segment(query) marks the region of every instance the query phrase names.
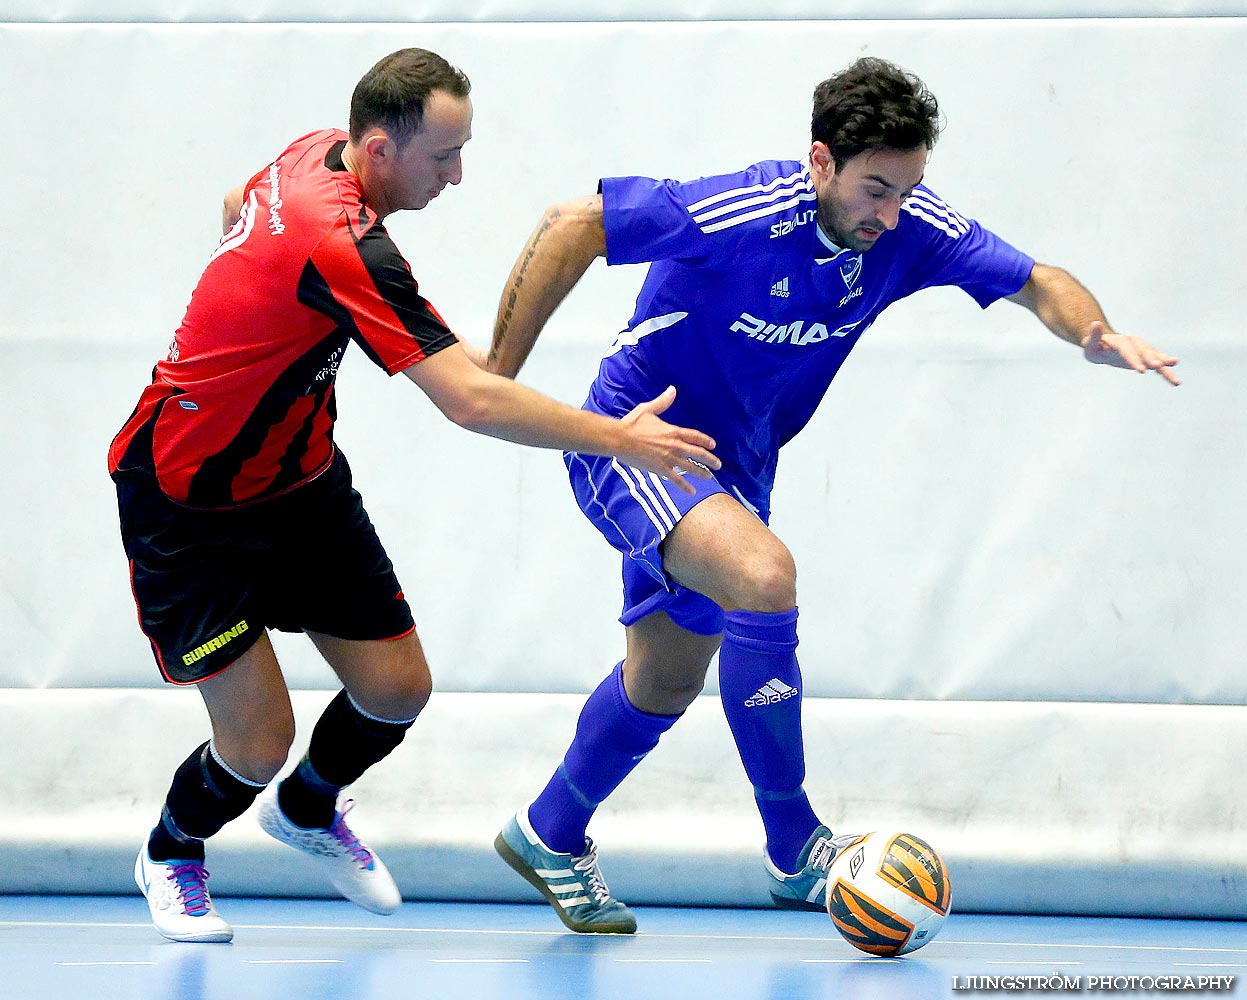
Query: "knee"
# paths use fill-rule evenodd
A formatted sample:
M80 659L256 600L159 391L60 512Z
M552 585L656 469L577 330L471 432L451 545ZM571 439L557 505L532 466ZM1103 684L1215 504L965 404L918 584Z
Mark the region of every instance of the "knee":
M680 715L695 701L704 687L707 666L679 670L670 668L658 671L647 669L642 665L637 668L625 660L624 673L625 677L624 688L629 702L640 711L658 715Z
M775 613L789 610L796 605L796 569L794 560L786 547L778 546L765 557L751 562L747 567L743 567L736 579L734 606L725 610L741 610L765 613Z
M227 732L214 731L214 740L218 753L227 765L248 780L268 783L279 773L287 761L295 736L295 725L292 713L284 717L253 720L241 727L231 726Z
M667 710L659 714L674 715L683 713L696 699L704 689L705 675L704 670L697 678L667 679L663 686L659 695L655 700L661 700Z
M422 657L407 659L378 675L369 678L367 684L360 690L352 689L350 693L356 704L370 714L386 720L403 720L415 718L421 713L429 700L432 692L432 679L426 663Z

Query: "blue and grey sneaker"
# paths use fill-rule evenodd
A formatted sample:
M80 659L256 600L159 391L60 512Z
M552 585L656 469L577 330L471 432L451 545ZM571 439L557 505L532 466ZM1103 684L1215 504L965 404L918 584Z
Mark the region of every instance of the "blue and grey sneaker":
M848 834L834 836L827 826L819 826L812 834L798 857L799 870L793 875L781 871L764 852L764 861L772 882L769 892L775 905L782 908L818 911L826 910L826 890L830 865L840 852L860 839L860 835Z
M507 864L541 892L565 925L573 931L584 933L630 934L636 931L636 920L629 908L611 897L598 866L596 846L586 837L586 851L580 856L550 851L533 829L529 820L526 806L508 821L494 841L495 849Z

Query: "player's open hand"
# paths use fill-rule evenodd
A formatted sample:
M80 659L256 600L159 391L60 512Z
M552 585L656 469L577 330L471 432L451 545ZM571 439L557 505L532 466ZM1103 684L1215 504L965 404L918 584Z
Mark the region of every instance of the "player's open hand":
M1083 344L1084 355L1089 362L1100 364L1106 364L1139 372L1156 371L1172 385L1179 385L1180 381L1172 371L1172 367L1178 363L1178 359L1155 349L1140 338L1109 332L1103 323L1096 321L1091 324L1090 332Z
M685 481L686 474L709 480L712 470L720 469L721 463L711 452L716 443L709 436L698 431L669 424L657 416L670 407L676 396L676 388L671 386L655 399L638 405L620 421L636 445L629 454L620 456L629 464L653 472L675 483L683 492L694 493L694 487Z

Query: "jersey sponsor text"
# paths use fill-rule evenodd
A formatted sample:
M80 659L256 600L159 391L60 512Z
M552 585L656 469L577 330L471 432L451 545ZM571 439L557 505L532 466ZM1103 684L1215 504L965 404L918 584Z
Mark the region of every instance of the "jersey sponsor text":
M787 235L799 227L814 221L816 214L816 210L811 209L796 214L792 219L773 224L770 228L770 238L772 239Z
M847 336L860 325L860 321L845 325L833 331L829 331L825 324L813 321L806 330L806 320L797 320L788 324L773 324L745 312L729 328L734 332L745 333L749 338L769 343L787 343L797 346L809 346L829 339Z
M279 211L283 205L280 190L280 163L275 161L269 166L268 177L270 183L269 230L274 235L281 235L286 231Z

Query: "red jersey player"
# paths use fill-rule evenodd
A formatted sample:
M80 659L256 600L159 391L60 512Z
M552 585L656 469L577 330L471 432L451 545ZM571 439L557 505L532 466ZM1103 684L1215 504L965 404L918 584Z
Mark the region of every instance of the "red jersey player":
M463 74L431 51L407 48L385 57L363 77L352 96L349 134L329 129L302 137L225 199L225 235L207 265L169 350L110 449L109 466L118 491L121 529L141 624L165 681L198 686L210 716L212 735L177 768L159 821L139 852L134 874L160 934L178 941L228 941L233 933L207 894L204 841L246 810L284 765L295 734L290 698L265 629L305 631L344 685L316 724L308 751L292 774L260 802L260 825L277 839L317 857L342 895L376 913L394 912L401 897L383 863L349 830L338 793L397 746L430 696L430 673L399 583L333 440L335 375L351 340L389 374L407 374L453 422L475 431L530 445L609 455L677 482L718 466L709 437L661 421L674 389L616 420L568 407L479 367L426 299L382 223L396 210L417 210L462 178L461 150L471 135L470 85Z

